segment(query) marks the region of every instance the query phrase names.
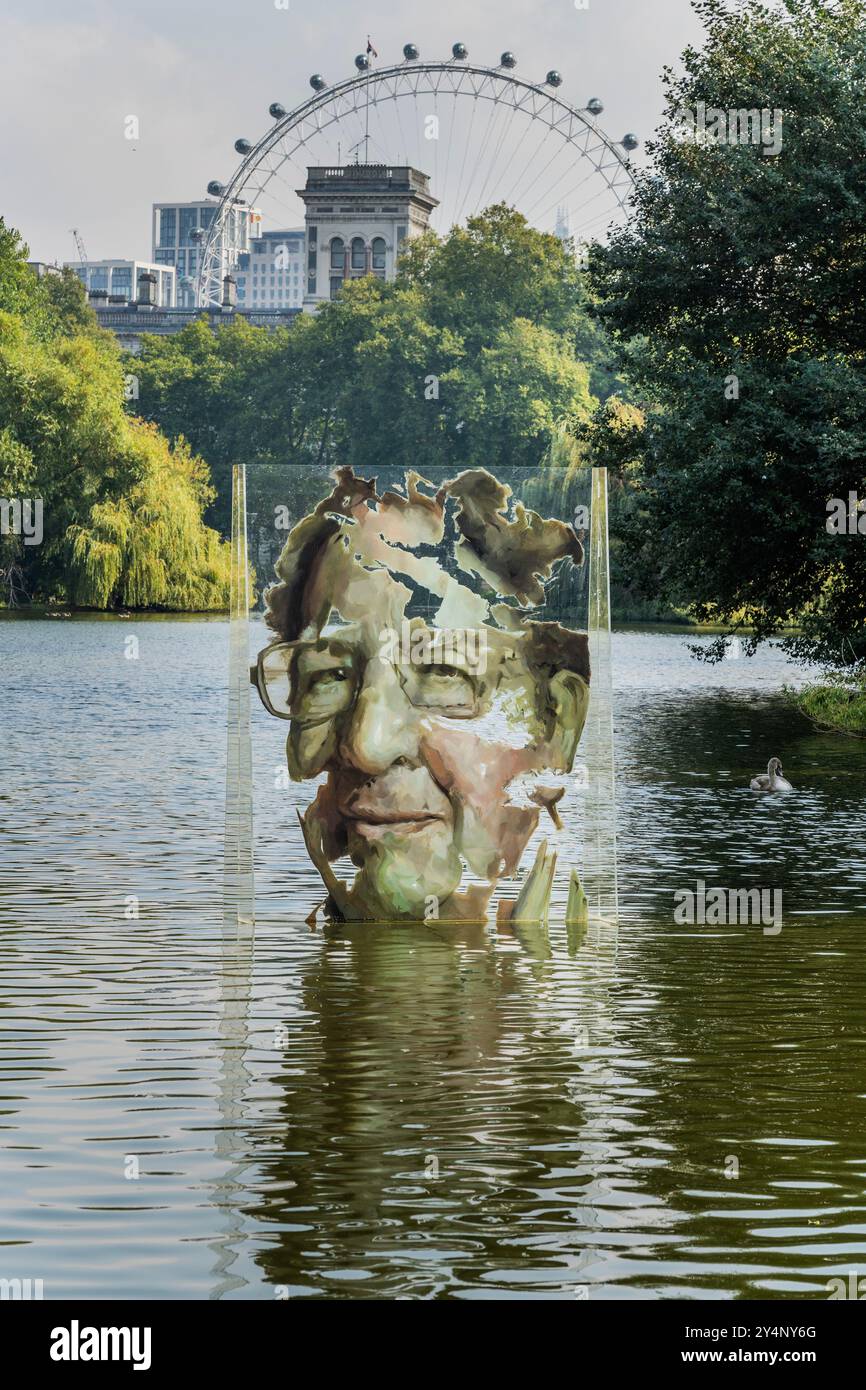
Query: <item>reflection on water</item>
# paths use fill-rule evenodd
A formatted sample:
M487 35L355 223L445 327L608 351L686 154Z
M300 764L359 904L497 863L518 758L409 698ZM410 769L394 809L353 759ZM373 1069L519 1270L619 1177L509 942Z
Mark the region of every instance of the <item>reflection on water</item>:
M310 789L282 786L282 727L254 714L258 926L254 946L223 948L221 910L227 626L220 622L31 622L0 623L5 755L0 773L0 1005L0 1277L43 1278L46 1297L659 1297L826 1297L829 1277L866 1271L866 1181L863 933L866 928L866 746L817 732L787 709L778 691L791 674L776 653L706 669L688 658L681 633L621 633L615 637L622 914L618 935L601 927L570 943L556 913L549 938L434 926L313 931L304 921L322 886L302 851L295 813ZM776 937L752 927L675 927L672 894L700 880L718 886L783 888L784 930ZM756 799L745 788L775 753L796 787L793 797ZM139 660L124 659L124 638L139 636Z

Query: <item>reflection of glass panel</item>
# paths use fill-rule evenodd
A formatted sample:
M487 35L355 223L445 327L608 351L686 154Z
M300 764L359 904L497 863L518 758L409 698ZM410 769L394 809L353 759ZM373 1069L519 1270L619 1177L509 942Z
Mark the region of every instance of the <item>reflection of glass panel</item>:
M198 224L198 210L194 208L180 208L180 235L179 239L182 244L190 244L192 239L191 234L194 229Z
M132 285L132 271L130 267L113 268L111 279L111 292L114 294L123 294L127 296L131 293Z
M109 286L109 272L107 267L94 267L91 272L90 288L93 290L108 290Z
M163 208L160 212L160 245L165 246L169 246L175 244L176 238L176 209L172 208Z
M337 296L342 286L342 277L338 278L332 278L330 282L330 296L332 300L337 298Z
M342 271L344 263L344 243L342 238L336 237L331 240L331 252L330 263L332 269L338 269Z
M366 248L363 238L357 237L352 239L351 248L351 267L353 271L363 271L366 267Z
M372 243L372 268L380 277L384 275L386 264L386 244L383 238L376 237Z

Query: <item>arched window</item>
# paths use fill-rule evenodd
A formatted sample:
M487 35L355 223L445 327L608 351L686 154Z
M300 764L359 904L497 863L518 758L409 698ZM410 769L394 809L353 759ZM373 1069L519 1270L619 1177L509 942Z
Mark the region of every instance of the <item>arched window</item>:
M354 237L351 243L351 270L353 275L364 274L366 267L366 247L363 237Z
M384 239L380 237L375 237L372 242L372 265L373 273L380 278L384 278L386 266L386 243Z
M345 244L343 238L336 236L331 239L330 246L330 296L332 300L336 298L342 286L345 272L345 261L346 257Z

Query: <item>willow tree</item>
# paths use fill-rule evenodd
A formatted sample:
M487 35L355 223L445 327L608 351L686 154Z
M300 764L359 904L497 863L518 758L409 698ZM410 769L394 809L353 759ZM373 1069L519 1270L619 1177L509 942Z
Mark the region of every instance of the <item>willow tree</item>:
M154 426L135 421L130 422L129 447L141 474L122 493L92 504L85 524L73 524L65 536L70 546L69 597L76 606L87 607L161 608L184 611L203 611L227 606L228 549L217 533L201 524L202 509L212 496L205 465L181 443L172 449Z
M123 371L119 351L111 338L91 326L72 300L81 291L65 285L61 310L38 291L33 273L20 265L26 250L12 236L0 237L0 306L0 343L0 497L42 499L42 537L40 544L26 545L22 536L4 537L3 566L16 572L16 597L23 592L39 603L54 600L97 608L124 606L198 610L224 607L228 597L228 549L203 522L202 514L212 495L207 468L182 445L171 448L154 427L125 414ZM54 314L53 327L47 330L47 307Z

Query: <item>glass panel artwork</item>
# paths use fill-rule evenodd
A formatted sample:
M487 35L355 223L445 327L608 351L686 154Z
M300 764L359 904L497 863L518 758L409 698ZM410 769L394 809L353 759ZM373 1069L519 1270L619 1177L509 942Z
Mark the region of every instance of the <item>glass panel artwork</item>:
M376 479L303 465L293 469L255 468L248 472L249 544L257 582L249 652L255 701L252 738L285 743L285 789L305 855L318 876L319 889L303 901L304 914L332 921L547 922L552 911L573 925L616 912L615 824L612 809L612 740L607 583L606 480L602 470L499 468L421 474L386 464Z

